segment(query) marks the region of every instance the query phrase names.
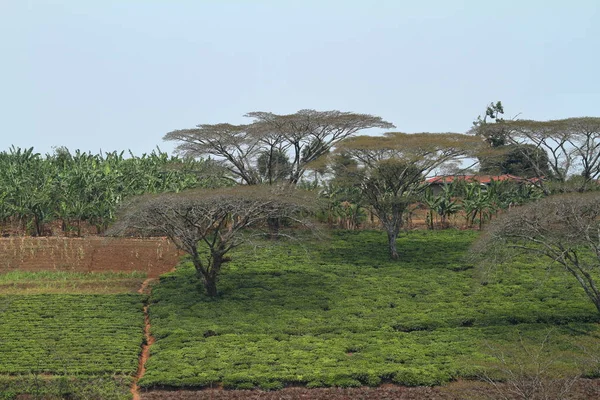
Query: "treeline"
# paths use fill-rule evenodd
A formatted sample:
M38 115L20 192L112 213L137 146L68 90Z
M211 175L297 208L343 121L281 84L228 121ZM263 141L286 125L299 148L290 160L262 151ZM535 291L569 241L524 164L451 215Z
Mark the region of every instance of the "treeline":
M415 212L426 210L428 228L447 227L453 214L464 215L464 227L479 226L502 209L554 193L600 189L600 118L587 117L548 121L504 120L501 101L489 105L483 118L479 117L468 134L386 132L379 135L360 135L365 129L394 129L393 124L377 116L350 112L303 110L287 115L259 112L247 113L251 123L236 125L225 123L199 125L166 133L164 140L176 142L176 152L182 157L172 157L159 151L139 157L116 152L96 155L59 148L54 154L42 156L31 150L11 149L0 154L0 228L42 236L51 223L60 222L63 232L81 235L82 225L93 225L101 234L114 219L118 205L131 196L149 193L176 192L190 188L234 185L285 185L316 191L328 201L320 216L323 222L349 229L365 226L386 228L391 244ZM441 172L459 177L463 175L518 175L517 183L491 183L484 186L473 182L458 182L433 192L427 190L425 179Z
M467 179L458 179L439 186L435 189L423 182L422 187L409 202L404 213L404 225L409 228L422 219L427 229L444 229L452 227L465 228L481 228L484 223L505 210L543 197L543 190L526 182L519 182L492 180L486 185ZM371 227L378 226L379 223L362 191L355 186L350 186L334 178L322 187L320 193L327 202L327 208L319 215L319 219L330 226L345 229L359 229L366 226Z
M429 208L427 226L447 226L450 216L464 211L465 226L481 225L501 209L552 193L597 189L600 175L600 118L586 117L549 121L506 120L501 117L504 111L501 101L488 105L484 117L478 117L468 134L452 133L410 133L389 131L379 135L360 135L363 131L374 128L389 129L396 126L378 116L350 112L302 110L292 114L280 115L268 112L252 112L245 115L252 120L246 124L200 124L193 128L179 129L166 134L163 139L177 143L176 152L193 157L217 157L240 184L250 185L287 183L292 186L318 188L330 202L324 216L331 225L336 219L341 227L350 228L360 226L366 211L372 227L381 226L386 230L391 248L411 215L415 203ZM459 191L452 187L443 188L443 193L427 194L426 177L439 174L460 175L517 175L515 185L502 184L492 187L473 184ZM392 258L397 257L392 247Z
M213 162L170 156L159 150L137 157L130 153L126 156L124 152L109 152L102 154L94 154L77 151L72 154L65 148L57 148L53 154L40 155L32 149L11 148L7 151L0 152L0 228L4 234L15 233L24 233L36 236L50 234L50 224L58 225L65 234L81 235L83 226L93 226L98 233L102 233L114 219L117 208L128 197L148 193L174 192L197 187L216 187L230 184L230 180L213 170L218 167Z

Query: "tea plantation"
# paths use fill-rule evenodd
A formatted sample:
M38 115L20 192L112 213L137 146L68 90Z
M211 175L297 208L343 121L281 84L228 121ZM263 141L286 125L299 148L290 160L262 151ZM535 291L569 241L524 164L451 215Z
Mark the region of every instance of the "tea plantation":
M478 377L500 349L537 345L548 338L544 351L560 362L559 368L566 372L580 371L586 350L600 341L599 316L580 288L566 275L550 271L542 260L524 259L486 275L465 261L469 246L477 235L472 232L471 231L412 232L398 240L400 262L389 262L383 232L335 232L330 239L312 243L272 241L254 247L238 248L219 281L220 297L216 299L205 298L190 263L183 263L175 272L164 275L154 288L150 300L152 332L156 339L145 375L138 384L145 388L223 386L227 388L253 388L274 389L289 385L306 385L310 387L376 385L386 381L407 385L437 385L456 378ZM598 371L589 367L584 373L592 377Z
M143 340L143 296L137 293L101 294L102 290L111 292L124 282L139 281L139 274L90 274L63 272L22 273L17 271L0 275L0 284L6 294L0 295L0 399L13 399L19 394L28 394L38 398L79 398L116 399L129 398L130 379L137 370L140 347Z

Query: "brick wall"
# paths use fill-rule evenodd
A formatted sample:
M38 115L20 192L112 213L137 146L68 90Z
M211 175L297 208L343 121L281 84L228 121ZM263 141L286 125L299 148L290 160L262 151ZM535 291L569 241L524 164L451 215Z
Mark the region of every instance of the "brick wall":
M145 272L151 277L155 277L172 269L178 262L181 253L167 240L162 238L152 239L135 239L92 237L80 238L47 237L10 237L0 239L0 272L16 269L30 271L55 270L74 270L84 272L113 271L140 271Z

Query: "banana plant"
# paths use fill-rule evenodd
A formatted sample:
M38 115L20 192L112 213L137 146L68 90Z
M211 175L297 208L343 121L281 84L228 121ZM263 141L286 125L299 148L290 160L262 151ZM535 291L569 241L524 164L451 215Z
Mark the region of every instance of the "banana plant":
M196 187L215 187L231 185L231 181L222 170L217 170L215 163L198 160L171 157L159 150L137 157L130 153L128 158L123 151L95 154L76 151L72 154L65 148L60 148L51 155L41 156L32 149L13 148L0 153L0 223L1 227L11 226L13 230L38 235L44 234L48 223L59 220L64 232L74 231L78 235L82 235L82 226L86 223L95 225L99 233L113 221L120 203L128 197L146 193L175 192Z
M424 193L423 197L421 200L423 204L427 207L428 211L426 224L427 224L428 229L433 230L435 226L434 213L438 208L441 199L439 196L435 196L431 188L427 188Z
M449 225L448 218L452 215L456 214L461 208L460 204L455 197L454 188L452 185L445 185L442 192L438 197L438 201L437 204L436 211L441 218L441 226L446 229Z
M476 218L479 217L479 229L482 229L483 224L486 219L490 219L493 213L497 208L495 199L496 193L494 190L484 190L479 183L474 182L468 184L465 189L465 196L462 202L462 207L465 213L466 225L468 228L473 227Z

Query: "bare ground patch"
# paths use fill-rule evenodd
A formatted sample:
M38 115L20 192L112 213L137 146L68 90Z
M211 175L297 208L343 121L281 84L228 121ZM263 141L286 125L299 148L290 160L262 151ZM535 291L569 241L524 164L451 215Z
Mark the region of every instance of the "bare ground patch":
M492 384L476 381L457 381L441 387L406 387L388 384L377 387L343 388L318 388L312 389L296 387L292 387L281 390L268 392L257 390L229 390L217 389L165 391L158 390L142 393L142 400L302 400L350 400L354 399L367 400L384 400L388 399L409 400L418 400L425 399L429 400L496 399L518 399L519 397L511 396L509 389L506 385L500 385L501 394ZM568 399L579 400L595 399L600 398L600 379L580 379L573 388Z
M180 253L166 238L142 239L118 238L108 238L92 236L83 238L49 237L16 237L0 238L0 273L16 270L25 271L58 271L101 272L114 271L127 272L140 271L146 273L148 277L156 277L171 270L179 261Z

